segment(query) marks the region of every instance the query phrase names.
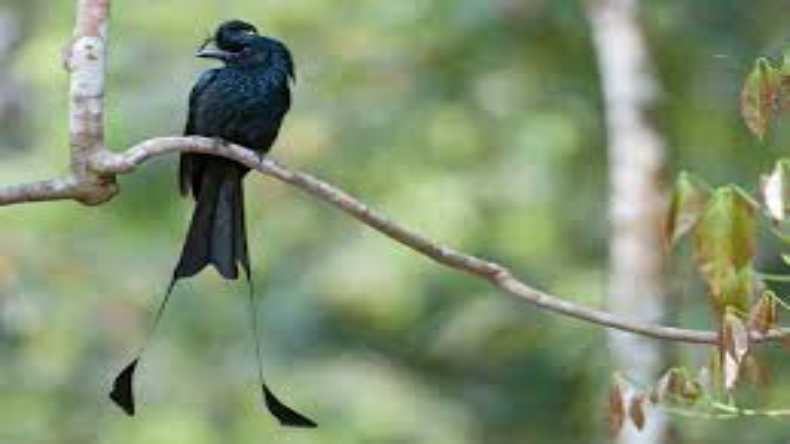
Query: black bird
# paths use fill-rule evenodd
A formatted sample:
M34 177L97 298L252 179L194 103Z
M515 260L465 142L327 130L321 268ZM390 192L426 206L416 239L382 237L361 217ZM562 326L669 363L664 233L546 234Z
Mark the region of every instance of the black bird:
M190 93L188 119L184 134L210 137L247 147L263 156L269 151L277 137L283 119L291 105L290 85L294 78L294 65L288 48L280 41L260 35L254 25L238 20L232 20L221 24L213 35L200 48L197 57L215 59L223 62L224 66L204 72ZM185 195L191 194L196 203L188 233L168 290L155 318L152 331L156 326L176 281L196 274L211 264L225 279L237 279L240 264L249 283L251 302L253 293L246 236L242 179L249 169L235 162L212 155L186 153L181 155L179 173L180 191ZM259 350L256 344L260 380L268 409L283 425L307 427L314 427L316 423L282 404L267 387L262 376ZM130 415L134 415L133 376L140 354L116 378L111 398ZM251 308L254 331L257 341L257 326L253 304ZM212 42L216 48L208 48Z

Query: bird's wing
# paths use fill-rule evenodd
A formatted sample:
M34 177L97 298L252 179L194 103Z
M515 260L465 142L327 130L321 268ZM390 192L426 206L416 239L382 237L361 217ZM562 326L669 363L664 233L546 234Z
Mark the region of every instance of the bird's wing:
M185 153L180 156L179 169L179 187L182 195L187 195L191 190L194 196L198 192L201 164L200 155ZM184 131L184 135L195 135L195 123L197 108L197 103L204 92L217 76L219 70L213 69L204 72L199 78L191 91L189 99L188 119Z
M256 93L243 95L237 99L224 117L222 129L224 133L231 141L262 154L269 151L277 136L283 119L290 107L290 93L286 83L276 85L258 86L251 88Z
M201 75L191 91L189 99L189 103L188 118L184 132L184 135L194 135L195 113L197 108L196 104L200 97L206 89L214 80L216 78L219 71L218 69L212 69L206 71Z

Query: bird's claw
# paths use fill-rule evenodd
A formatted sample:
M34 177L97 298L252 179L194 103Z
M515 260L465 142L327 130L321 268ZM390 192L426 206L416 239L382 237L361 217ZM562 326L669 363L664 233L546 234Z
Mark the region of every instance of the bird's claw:
M257 163L259 164L263 164L266 156L266 152L264 152L258 151L257 153L256 151L257 157Z

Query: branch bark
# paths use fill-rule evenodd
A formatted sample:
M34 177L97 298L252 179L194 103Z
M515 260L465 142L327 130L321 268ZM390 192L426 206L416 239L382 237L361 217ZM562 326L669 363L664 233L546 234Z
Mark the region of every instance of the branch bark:
M34 182L22 184L9 185L0 190L0 206L15 204L47 201L68 200L80 200L80 188L76 179L72 175L64 178Z
M87 204L99 204L112 198L118 192L113 175L104 175L99 171L91 169L88 164L91 158L105 150L104 141L104 104L106 69L106 47L111 0L79 0L72 44L65 55L64 65L70 73L70 115L69 128L71 151L71 178L66 179L65 184L72 183L80 189L75 198Z

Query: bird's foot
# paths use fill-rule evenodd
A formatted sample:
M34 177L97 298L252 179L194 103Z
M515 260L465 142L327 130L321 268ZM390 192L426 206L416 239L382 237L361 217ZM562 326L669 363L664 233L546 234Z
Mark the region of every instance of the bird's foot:
M257 163L259 164L263 164L266 156L267 154L266 152L258 151L256 151L257 157Z

